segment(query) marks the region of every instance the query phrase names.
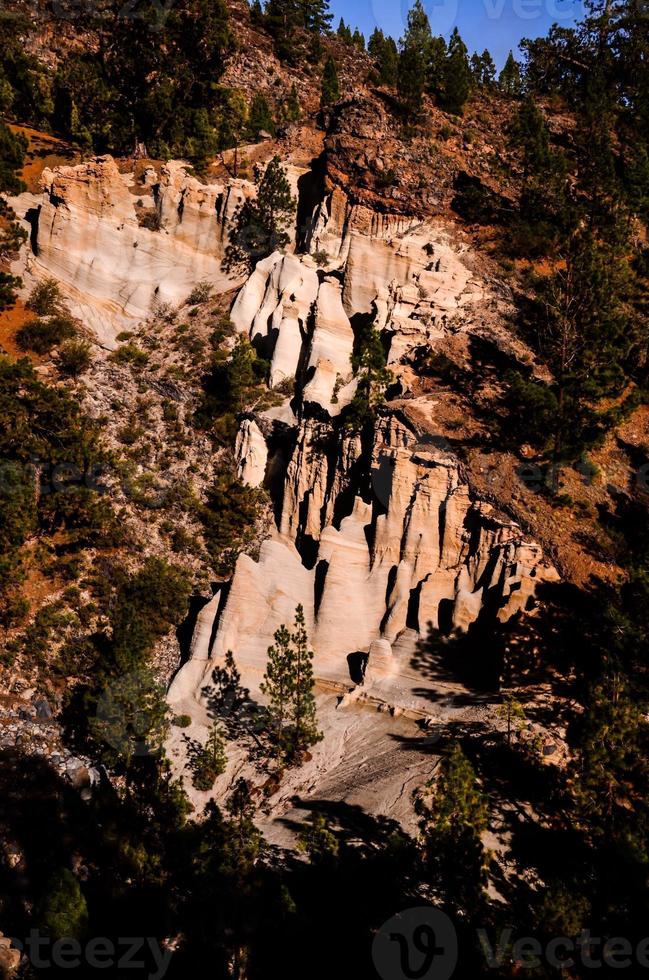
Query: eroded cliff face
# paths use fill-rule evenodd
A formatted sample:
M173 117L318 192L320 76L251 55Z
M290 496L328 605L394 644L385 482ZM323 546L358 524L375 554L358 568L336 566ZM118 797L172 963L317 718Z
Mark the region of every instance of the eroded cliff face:
M537 584L557 577L536 544L527 540L517 525L498 518L489 504L472 499L457 457L418 432L397 413L386 411L377 421L369 447L357 436L333 432L329 424L305 418L297 427L281 495L281 514L276 532L262 546L258 562L245 555L239 558L231 585L206 608L194 641L193 658L173 683L172 700L200 693L214 664L232 648L248 682L256 689L265 669L266 651L278 626L291 621L296 604L302 603L315 653L315 676L344 684L364 683L366 690L376 688L388 703L415 708L424 704L416 691L422 680L411 664L416 645L431 627L444 631L465 630L482 615L503 621L532 607ZM263 456L261 431L253 420L245 420L238 446L243 478L258 484Z
M232 307L231 318L239 332L246 333L262 353L271 360L270 386L295 377L305 406L316 405L332 417L338 415L353 396L355 389L351 363L355 334L352 320L371 322L385 336L389 363L396 366L417 347L433 343L451 332L468 331L484 317L485 307L495 301L486 283L473 272L465 245L452 244L448 230L439 222L421 222L409 228L399 216L385 216L368 234L367 214L350 204L340 230L343 237L332 242L334 251L327 253L319 239L314 256L276 253L261 261L242 287ZM329 226L338 227L338 219L329 213Z
M256 192L253 183L238 178L204 184L191 175L180 161L170 161L157 171L152 167L143 173L136 184L133 173L121 173L113 157L103 156L80 165L43 170L40 195L23 195L11 201L18 215L31 224L31 249L27 249L14 270L22 274L27 288L37 279L52 275L59 283L72 310L105 346L112 346L118 331L147 318L157 303L181 304L198 282L209 281L215 293L227 291L243 281L243 275L224 271L222 264L234 215L243 201ZM298 168L289 168L289 178L295 188L302 171Z
M171 701L199 698L214 664L233 648L245 683L257 692L274 632L302 603L315 653L315 675L321 680L376 689L388 703L414 707L421 703L413 655L418 640L430 630L466 630L482 616L503 621L532 607L537 583L556 575L534 542L472 493L457 454L422 421L435 403L422 395L425 412L413 413L414 399L386 404L370 433L350 434L339 416L356 391L352 361L358 332L371 323L382 335L396 379L404 378L415 352L454 336L492 331L502 345L513 343L500 317L504 301L469 249L441 219L418 220L401 213L377 212L348 198L339 187L327 188L306 216L303 196L297 212L305 226L293 229L290 249L264 258L242 284L231 309L231 321L270 362L270 387L295 379L294 394L281 407L242 419L235 447L239 477L251 487L267 486L273 498L276 525L257 558L241 555L231 582L221 587L200 615L190 659L172 684ZM33 276L53 274L101 341L109 345L123 321L145 318L155 302L182 303L196 282L207 281L217 293L237 285L221 268L233 216L254 187L242 179L202 184L176 161L138 175L121 174L113 158L101 156L81 165L44 171L28 268ZM305 170L289 166L289 178L297 192ZM155 215L154 228L142 226L142 212Z
M232 321L271 360L271 386L295 377L296 392L281 408L246 416L241 422L235 449L239 476L250 487L266 486L272 495L277 524L255 559L242 554L231 579L203 610L194 638L192 656L173 683L169 696L174 704L201 697L215 664L233 649L246 683L257 695L275 630L292 621L297 604L304 606L318 680L349 688L358 685L389 705L418 710L426 705L414 660L417 644L432 630L465 631L481 617L503 622L532 608L537 584L557 577L536 543L527 539L518 525L500 516L492 505L473 496L459 459L447 442L420 421L435 404L425 397L386 404L370 433L349 432L338 417L357 386L352 367L356 323L371 323L382 332L397 379L413 351L455 334L485 330L486 311L498 306L487 279L474 270L474 258L441 222L412 222L397 215L381 215L374 223L356 206L345 204L340 215L330 204L316 206L313 225L331 228L328 257L275 253L260 263L239 292L231 311Z

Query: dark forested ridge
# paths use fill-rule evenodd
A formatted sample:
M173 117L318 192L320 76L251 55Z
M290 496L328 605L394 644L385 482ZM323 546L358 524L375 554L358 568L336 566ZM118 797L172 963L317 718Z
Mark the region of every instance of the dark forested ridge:
M34 16L19 2L0 10L0 193L13 196L25 188L26 126L58 137L76 154L188 159L199 178L223 152L310 128L321 137L318 175L365 206L411 216L429 191L428 212L450 219L494 262L516 309L516 328L535 355L529 369L502 356L491 402L480 401L482 384L442 352L424 351L413 367L452 394L475 396L476 416L519 465L534 465L539 503L557 529L583 520L580 542L611 574L541 586L537 614L447 637L434 630L421 649L421 662L470 670L480 654L479 696L498 704L503 730L445 729L436 740L423 727L416 747L436 758L431 780L413 795L419 831L408 835L396 821L335 800L305 798L294 851L269 843L254 822L287 768L300 765L321 738L313 697L312 657L301 611L276 636L264 681L271 707L255 705L241 685L234 650L215 680L215 713L208 743L190 747L193 786L210 788L224 769L225 739L245 731L268 770L263 792L241 777L221 805L196 813L165 755L165 737L187 720L169 715L155 659L162 638L196 619L192 604L211 579L225 580L242 550L256 547L272 509L266 491L243 488L231 455L239 417L282 400L266 387L270 363L242 334L235 341L227 310L204 283L188 300L180 318L163 309L150 333L125 337L108 358L108 377L128 379L139 414L122 420L114 445L106 434L110 398L94 418L83 408L82 386L94 360L91 345L52 281L30 294L26 321L0 359L0 660L7 692L23 668L33 689L55 703L65 743L101 770L101 784L85 799L43 758L0 745L0 932L20 938L36 927L52 940L148 936L169 953L166 977L373 977L372 942L383 923L399 911L430 903L450 915L459 936L459 977L588 977L592 965L580 955L564 965L534 955L522 965L513 940L593 937L595 958L615 936L635 951L646 937L649 896L649 496L646 483L649 441L628 438L629 428L644 432L649 382L649 17L635 0L590 4L583 22L527 42L497 71L489 51L469 52L458 31L436 38L420 0L410 9L403 39L334 24L326 0L268 0L264 5L195 0L125 6L108 0L97 5L40 4ZM285 244L296 207L280 157L274 155L239 214L229 258L247 270ZM335 425L363 442L391 396L392 376L379 333L366 323L355 329L355 394ZM139 453L187 458L190 477L204 471L206 454L219 452L224 464L199 494L178 480L164 491L132 476ZM9 267L27 237L4 198L0 218L0 310L14 311L20 284ZM597 453L626 454L635 475L630 487L606 485L607 504L578 505L571 488L598 479ZM358 122L381 111L394 163L372 171L357 149ZM538 712L565 732L565 754L551 765L526 734ZM143 373L163 360L166 346L175 358L148 405ZM479 930L504 943L498 965L487 965ZM59 975L26 959L6 976ZM113 478L129 485L128 502L103 492ZM150 526L165 554L142 558ZM63 462L75 472L59 484L51 476ZM124 741L123 720L136 703L138 712ZM56 588L57 600L41 605L39 589ZM543 687L544 708L531 696Z

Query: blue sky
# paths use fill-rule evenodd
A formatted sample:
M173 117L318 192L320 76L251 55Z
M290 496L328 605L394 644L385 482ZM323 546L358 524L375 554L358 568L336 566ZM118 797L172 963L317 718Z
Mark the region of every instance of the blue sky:
M448 36L457 25L470 51L488 48L500 68L511 48L515 50L521 38L543 35L554 22L568 27L582 17L584 12L584 0L423 0L434 33ZM377 25L397 40L403 34L407 13L411 0L331 0L331 9L334 15L333 27L336 27L341 16L353 28L358 26L367 37Z

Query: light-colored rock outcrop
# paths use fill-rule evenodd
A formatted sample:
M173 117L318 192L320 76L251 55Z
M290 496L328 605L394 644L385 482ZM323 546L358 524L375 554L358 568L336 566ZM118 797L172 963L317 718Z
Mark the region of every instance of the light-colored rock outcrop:
M189 175L181 164L173 161L162 168L159 182L153 170L146 174L141 201L155 205L160 227L157 231L139 225L135 206L139 196L128 189L133 176L121 174L111 156L99 157L83 164L42 171L42 196L35 209L31 197L15 198L12 203L21 218L29 209L38 211L34 254L27 253L23 271L27 284L46 275L57 278L71 309L94 331L101 342L110 345L125 322L147 318L156 302L181 303L199 281L208 280L217 292L237 284L221 267L232 217L240 202L255 191L252 184L240 180L204 185Z
M239 293L231 310L231 319L238 331L249 335L251 339L271 360L270 382L273 386L304 371L304 399L324 407L331 416L337 414L345 403L345 397L337 398L342 384L351 380L351 357L354 341L354 334L342 304L342 288L339 279L329 276L320 281L315 264L309 256L284 255L277 251L259 263Z
M342 300L347 315L368 314L374 317L374 326L391 334L390 361L396 362L413 347L442 337L453 320L453 329L469 329L471 308L483 308L488 296L486 284L474 275L467 246L451 239L448 226L439 220L421 220L401 214L378 213L363 205L351 203L340 187L334 187L314 212L308 236L309 247L324 251L344 273Z
M211 658L221 657L228 648L238 650L238 661L246 670L246 682L255 683L264 672L266 649L280 624L291 622L297 602L303 605L315 653L316 676L349 683L355 658L369 654L365 685L377 684L405 705L417 706L421 681L411 663L412 645L432 627L443 631L466 630L483 614L504 621L530 605L537 583L557 577L535 544L526 540L518 525L497 518L489 505L472 499L456 456L419 439L415 432L394 414L386 414L377 423L370 461L365 458L358 437L333 435L328 424L306 419L300 426L286 473L281 520L276 537L263 544L258 564L246 556L240 558L218 626ZM368 468L371 490L367 495Z
M235 453L237 460L237 475L244 484L251 487L258 487L262 485L265 475L268 456L267 445L263 435L256 422L252 419L244 419L237 434L235 445Z

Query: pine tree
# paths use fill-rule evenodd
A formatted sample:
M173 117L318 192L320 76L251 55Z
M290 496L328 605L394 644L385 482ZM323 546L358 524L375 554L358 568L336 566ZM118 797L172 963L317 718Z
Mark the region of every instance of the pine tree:
M522 81L521 77L520 66L514 57L511 49L499 77L499 86L504 93L512 97L516 97L520 95L522 91Z
M268 659L263 681L260 686L260 690L268 699L268 716L274 752L279 762L283 761L289 750L289 734L287 730L289 723L294 684L293 660L291 646L291 634L283 624L274 634L274 644L268 648L267 655Z
M420 793L415 799L415 808L420 818L421 843L424 860L428 869L431 892L451 914L463 918L472 918L484 902L485 858L481 837L487 826L488 808L484 797L477 783L475 771L457 742L452 750L442 758L438 779L427 787L428 793Z
M509 134L511 146L522 150L523 178L525 180L540 173L545 177L552 160L548 127L543 114L539 109L533 97L529 94L522 104L512 124Z
M292 762L299 759L307 749L321 739L323 735L317 730L315 700L313 694L314 682L312 664L313 653L309 650L303 608L299 605L296 610L295 629L292 634L283 624L275 633L273 646L268 648L268 659L261 690L269 700L268 709L269 724L274 752L279 761Z
M444 76L441 103L445 111L460 115L471 91L471 73L466 46L462 40L457 28L455 28L450 38L447 57L444 68Z
M647 803L649 786L649 770L646 763L646 722L640 705L635 704L624 675L612 673L603 677L591 688L584 717L580 727L579 750L573 768L575 775L575 795L580 819L589 830L593 843L602 838L609 843L616 839L623 846L623 850L634 851L645 863L646 857L646 835L649 828Z
M302 112L298 92L295 83L293 83L288 96L284 105L284 112L286 120L290 122L297 122L301 117Z
M398 71L398 51L393 38L385 36L380 28L376 28L370 37L368 44L368 52L375 62L377 67L378 79L381 84L392 86L396 84Z
M297 26L298 16L295 0L267 0L265 7L265 22L268 30L274 40L275 50L280 61L292 64L296 60L297 54L295 42L295 27Z
M546 254L570 233L576 222L576 217L572 203L568 196L566 179L567 165L562 153L552 151L546 120L530 94L522 103L509 131L509 142L512 147L520 151L523 173L518 219L512 226L512 244L515 250L530 256Z
M330 828L329 822L325 815L316 811L312 811L298 836L298 848L306 853L312 863L325 864L336 858L339 848L338 840Z
M507 724L507 745L511 746L512 731L515 727L519 729L521 724L525 722L526 718L525 712L521 702L516 699L513 695L509 694L504 699L503 704L499 706L498 713L499 717L505 720Z
M374 419L377 408L383 403L386 389L393 378L393 374L386 364L386 356L379 331L371 325L361 335L357 342L357 348L352 355L352 366L357 379L357 386L355 394L345 414L345 425L355 431L359 431Z
M314 680L312 663L313 653L309 648L303 607L299 604L296 609L295 622L295 630L291 637L293 648L293 671L292 710L291 714L292 728L291 738L294 756L298 756L309 747L322 739L322 735L317 728L315 699L313 693Z
M484 87L491 87L495 84L496 76L496 67L492 57L488 49L485 49L482 54L482 75L481 82Z
M350 29L345 23L344 19L341 17L337 30L337 36L345 43L351 45L353 42L353 37L352 33Z
M264 853L266 845L263 836L254 823L255 806L253 801L251 784L241 776L237 781L231 794L226 803L226 809L230 817L225 828L227 832L222 849L222 870L233 880L234 892L238 898L250 887L250 879L257 863ZM247 933L244 922L242 932ZM242 973L234 973L233 976L242 976Z
M557 492L560 466L577 458L586 446L602 437L606 427L606 417L597 410L597 399L620 393L624 385L624 363L634 343L634 327L623 302L629 274L626 258L595 239L586 228L571 236L564 255L564 267L558 269L539 290L545 309L545 322L542 326L541 340L547 361L554 375L557 403L553 437L552 490Z
M369 38L367 48L369 55L378 63L381 56L385 39L384 33L380 27L375 27Z
M275 156L264 169L255 167L254 177L257 188L256 199L247 200L238 211L223 265L227 269L246 267L252 270L258 261L276 250L284 248L290 242L286 229L295 212L296 203L279 156Z
M22 167L27 146L26 138L22 134L14 135L5 123L0 122L0 192L12 194L17 194L25 189L25 185L18 175Z
M322 108L328 108L336 102L337 102L340 96L340 88L336 65L330 54L326 60L322 76L320 104Z
M329 0L296 0L297 24L307 30L314 33L321 34L329 31L333 15L329 11Z
M423 103L423 96L426 85L429 67L431 36L430 23L420 0L416 0L408 13L406 30L401 42L401 48L399 58L397 87L399 96L408 115L415 116L420 113Z
M211 790L217 777L225 771L227 764L227 758L224 739L219 722L215 720L210 727L205 744L191 743L188 754L189 758L189 764L192 774L192 782L195 788L203 792Z
M496 72L496 68L490 53L486 48L481 55L474 53L471 59L471 72L474 84L480 86L488 88L494 84Z
M254 716L254 703L250 699L249 690L242 686L240 673L236 665L232 651L228 649L223 666L217 666L212 673L212 685L202 690L208 700L210 712L220 719L229 737L234 738L246 731L248 724Z
M233 176L237 178L239 161L238 148L244 139L248 124L248 108L246 100L242 92L232 89L221 89L218 93L217 124L217 143L219 150L234 148L234 157Z
M356 28L353 34L352 38L352 42L355 47L362 51L366 50L365 49L365 38L358 28Z
M443 89L445 68L447 56L447 46L444 38L440 36L432 37L429 49L429 55L426 85L429 93L439 98Z
M627 150L624 163L624 180L626 197L632 213L640 217L645 224L649 224L649 152L645 146L640 145L631 147ZM0 255L3 253L0 246Z
M263 94L258 92L254 95L252 99L248 116L248 129L249 135L252 140L257 140L260 131L265 131L273 135L275 131L275 124L270 107L267 100Z
M598 66L590 73L584 86L581 102L578 108L577 151L581 188L589 198L588 219L592 229L597 228L598 233L609 239L626 234L626 217L623 213L621 190L617 174L618 166L613 147L613 135L615 128L614 94L610 91L610 80L602 67Z

